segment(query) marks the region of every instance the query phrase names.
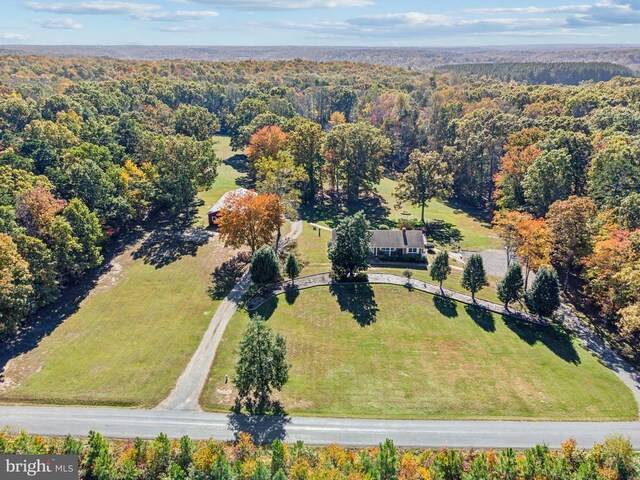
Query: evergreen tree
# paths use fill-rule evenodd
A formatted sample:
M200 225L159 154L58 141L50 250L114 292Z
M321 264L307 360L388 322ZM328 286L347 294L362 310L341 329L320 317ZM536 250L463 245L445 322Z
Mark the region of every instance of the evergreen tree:
M280 469L273 475L272 479L275 480L287 480L287 477L285 473L282 469Z
M285 267L285 271L287 275L291 280L292 284L299 275L301 271L301 268L296 257L293 253L290 253L287 258Z
M342 280L347 279L353 279L356 273L369 269L368 259L370 255L370 240L371 238L370 225L362 211L356 214L341 221L335 231L335 237L329 247L328 256L332 263L332 269L335 276Z
M557 275L555 271L549 268L543 267L537 273L533 283L526 295L526 306L532 313L544 317L549 316L558 309L561 304L559 283Z
M497 288L498 297L504 304L506 309L508 309L510 303L514 302L522 298L524 286L523 274L521 266L517 263L512 263L509 267L505 277L498 283Z
M87 452L83 464L86 474L86 478L90 480L97 480L104 477L110 466L109 458L111 455L108 443L101 434L90 430L87 443ZM113 462L112 457L110 462Z
M263 246L254 253L251 262L250 272L252 281L257 285L262 286L278 282L280 279L280 270L278 260L272 248L268 246Z
M498 457L498 461L495 467L495 472L498 477L504 480L517 480L518 476L518 466L515 451L509 447L508 449L501 451Z
M271 461L271 471L274 476L280 471L284 472L286 467L285 462L285 448L283 443L280 439L276 439L272 442L271 447L272 454Z
M467 289L471 292L473 301L475 302L475 294L488 284L487 278L483 263L482 257L477 254L473 254L465 266L463 273L463 276L461 284L463 288Z
M176 459L177 464L185 471L189 468L192 463L192 459L196 448L194 442L186 435L180 438L179 446L180 446L179 452Z
M441 250L436 256L433 262L431 269L430 275L432 280L439 282L441 290L443 282L447 279L451 272L451 267L449 263L449 256L447 252Z
M273 389L281 390L288 380L290 366L286 362L286 340L282 335L273 333L263 318L258 317L251 321L240 343L238 360L236 366L236 373L233 380L238 392L238 405L245 399L248 409L260 413L264 412L269 402L269 397Z
M379 451L376 460L376 465L379 475L380 480L396 480L398 477L398 452L392 440L388 439L379 445Z
M208 478L211 480L234 480L236 476L223 451L217 456L217 457L212 466Z
M271 480L271 474L269 470L264 464L263 462L259 461L256 466L252 479L253 480Z

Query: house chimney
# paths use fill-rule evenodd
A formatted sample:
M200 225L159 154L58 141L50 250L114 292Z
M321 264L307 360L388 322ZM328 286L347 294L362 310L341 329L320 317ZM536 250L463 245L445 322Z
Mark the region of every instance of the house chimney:
M408 244L407 236L406 231L407 231L405 226L402 228L402 232L404 244L406 247Z

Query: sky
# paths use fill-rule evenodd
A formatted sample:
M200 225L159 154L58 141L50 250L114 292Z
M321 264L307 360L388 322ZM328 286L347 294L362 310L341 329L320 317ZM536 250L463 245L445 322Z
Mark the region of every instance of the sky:
M434 47L485 45L560 44L640 44L640 0L570 0L566 3L546 0L455 0L441 1L391 0L48 0L0 0L0 44L149 45L281 45L404 46Z

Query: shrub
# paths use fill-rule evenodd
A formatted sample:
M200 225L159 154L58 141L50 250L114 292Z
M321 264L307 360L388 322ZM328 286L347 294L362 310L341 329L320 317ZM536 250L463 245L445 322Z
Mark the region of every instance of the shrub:
M549 316L555 312L561 304L560 297L560 290L558 278L556 272L552 269L543 267L537 273L532 286L526 294L526 305L531 313L545 317Z
M504 304L507 309L509 304L522 298L524 285L522 270L521 266L517 263L512 263L509 268L504 278L498 283L497 290L498 297Z
M257 285L262 286L278 282L280 279L280 269L278 260L274 251L271 247L265 246L255 252L251 261L251 277L253 282Z

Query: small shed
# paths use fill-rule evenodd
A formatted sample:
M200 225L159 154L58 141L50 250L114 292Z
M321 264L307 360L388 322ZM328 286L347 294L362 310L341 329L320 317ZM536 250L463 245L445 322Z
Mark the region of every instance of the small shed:
M225 193L208 212L208 219L210 228L215 226L215 222L219 215L221 210L225 207L229 199L234 195L238 194L242 196L249 194L251 191L244 188L239 188Z

